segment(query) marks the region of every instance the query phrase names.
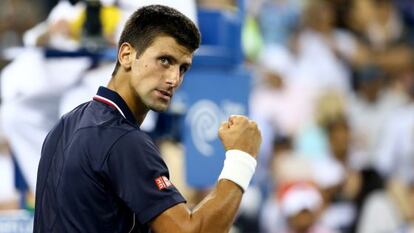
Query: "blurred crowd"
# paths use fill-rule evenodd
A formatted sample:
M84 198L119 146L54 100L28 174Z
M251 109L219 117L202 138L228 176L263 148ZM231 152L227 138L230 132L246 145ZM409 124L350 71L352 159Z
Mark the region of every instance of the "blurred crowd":
M247 230L253 232L349 232L369 233L390 232L414 232L414 84L414 2L401 0L310 0L306 1L284 0L249 1L243 37L248 63L256 70L255 81L250 100L250 114L261 126L264 139L259 170L254 183L260 194L257 211L260 218L244 217L252 223L242 227L249 228L256 222L258 228Z
M414 0L245 0L244 5L245 18L241 37L245 56L245 65L253 73L249 107L250 117L257 121L264 136L257 171L250 187L245 193L233 231L249 233L354 233L414 233ZM103 54L98 63L95 59L74 56L80 47L95 51L104 48L114 48L123 23L131 11L143 4L154 2L170 4L197 22L196 8L200 6L232 12L237 8L238 1L226 0L188 0L166 1L103 0L76 1L56 0L1 0L0 5L0 51L1 103L0 126L0 209L33 208L33 194L37 164L43 139L58 118L81 102L89 100L99 85L105 85L111 76L114 58ZM203 191L189 191L181 174L182 164L171 158L183 154L183 149L175 142L160 145L173 174L178 173L175 183L187 195L196 200L203 196ZM154 129L157 119L154 114L142 127L149 131ZM68 52L68 56L61 57L55 54L56 50ZM89 20L92 14L100 14L101 20Z

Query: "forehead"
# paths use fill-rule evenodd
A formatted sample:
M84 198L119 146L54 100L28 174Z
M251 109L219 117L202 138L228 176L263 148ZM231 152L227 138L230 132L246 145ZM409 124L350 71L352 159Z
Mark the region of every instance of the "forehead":
M192 57L193 53L188 49L182 45L178 44L174 38L169 36L159 36L154 39L154 40L149 47L145 50L144 55L155 56L164 55L168 55L172 56L178 60L182 62L186 62L187 63L191 62Z

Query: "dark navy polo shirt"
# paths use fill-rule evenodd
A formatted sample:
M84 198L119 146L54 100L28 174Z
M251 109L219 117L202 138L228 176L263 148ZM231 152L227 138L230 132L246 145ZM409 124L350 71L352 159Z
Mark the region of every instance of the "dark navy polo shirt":
M118 94L104 87L100 87L97 94L92 101L82 104L64 116L47 136L44 142L38 172L36 195L34 232L44 233L49 232L85 232L89 233L140 232L150 232L148 225L149 221L167 209L185 200L169 180L169 173L165 163L160 156L160 152L149 137L140 130L133 115L127 105Z

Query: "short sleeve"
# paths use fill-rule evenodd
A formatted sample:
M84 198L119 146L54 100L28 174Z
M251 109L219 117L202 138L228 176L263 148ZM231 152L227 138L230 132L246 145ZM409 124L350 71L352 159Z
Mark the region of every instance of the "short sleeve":
M160 152L152 141L147 135L140 131L134 130L121 137L114 145L109 152L108 157L103 168L116 195L125 202L127 206L133 210L141 224L145 224L152 219L167 209L177 204L186 201L169 180L169 173L166 165L160 156Z

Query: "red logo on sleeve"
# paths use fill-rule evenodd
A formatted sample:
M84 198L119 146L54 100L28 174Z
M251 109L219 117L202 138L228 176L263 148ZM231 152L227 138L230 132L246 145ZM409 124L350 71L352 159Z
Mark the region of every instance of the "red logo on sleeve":
M171 186L172 186L172 184L167 177L163 176L160 176L158 177L154 180L159 190L162 190Z

